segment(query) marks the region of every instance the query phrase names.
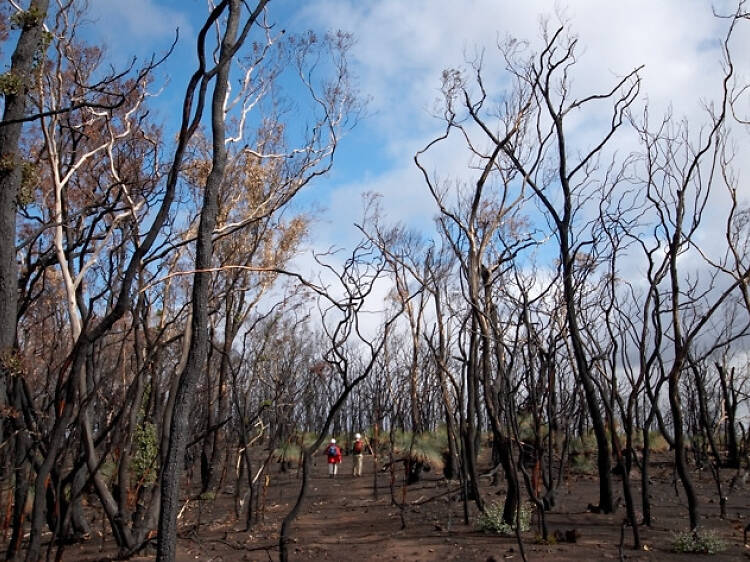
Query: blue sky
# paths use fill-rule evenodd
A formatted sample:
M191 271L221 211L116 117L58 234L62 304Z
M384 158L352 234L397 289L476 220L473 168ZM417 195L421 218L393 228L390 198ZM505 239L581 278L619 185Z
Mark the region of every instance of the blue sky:
M644 63L641 97L648 100L654 114L672 107L675 115L699 120L702 101L716 98L720 81L718 42L727 24L711 16L711 4L705 0L633 0L625 2L604 2L600 0L571 0L567 2L495 0L271 0L268 9L271 21L290 31L344 29L357 37L351 59L361 92L369 98L368 115L341 143L333 171L306 191L300 202L314 202L327 210L312 231L311 244L319 248L351 245L358 235L351 225L360 216L361 194L369 190L382 193L383 208L390 219L429 229L436 210L413 163L414 153L441 132L441 123L432 116L443 68L461 66L470 55L484 49L488 84L497 91L504 87L504 76L495 44L508 35L538 43L540 17L562 12L570 21L571 30L579 35L583 52L575 76L575 87L585 92L608 87L617 77ZM194 64L194 36L207 11L203 0L95 0L90 3L98 25L99 39L109 44L110 53L116 58L145 57L165 49L178 26L181 36L176 51L162 70L170 79L156 104L160 116L168 123L178 113L186 78ZM435 155L430 163L443 177L466 177L468 158L458 147L448 147ZM739 58L750 50L747 31L736 35L734 48ZM583 120L574 131L584 143L591 124ZM725 12L732 4L723 0L713 5Z

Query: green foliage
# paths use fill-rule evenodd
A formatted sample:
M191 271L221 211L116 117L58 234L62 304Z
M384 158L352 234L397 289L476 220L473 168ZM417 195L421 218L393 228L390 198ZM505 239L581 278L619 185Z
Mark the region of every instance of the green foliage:
M531 442L535 441L536 433L533 416L530 414L523 414L519 420L519 436L521 441L527 442ZM546 439L549 433L549 428L547 424L540 424L539 431L541 439Z
M409 457L412 460L429 465L433 468L441 470L444 468L444 460L443 451L447 449L447 433L438 431L434 432L426 432L415 436L410 432L400 432L396 432L394 443L394 450L397 454Z
M53 33L48 31L43 31L41 38L41 49L45 51L51 44L54 37Z
M511 535L515 534L515 525L510 525L503 521L503 504L494 502L490 506L486 507L484 513L480 514L475 525L478 530L488 533L503 535ZM528 505L522 504L519 511L518 520L521 532L529 531L532 512Z
M592 430L582 435L572 438L570 442L570 448L571 454L579 454L592 453L597 451L596 438Z
M37 25L42 22L46 14L37 8L32 8L32 9L16 12L10 16L11 29L29 29Z
M690 437L686 438L686 446L696 451L703 451L707 446L707 440L702 434L697 434Z
M685 531L674 535L672 548L674 552L685 553L716 554L725 551L728 545L724 540L717 535L715 531Z
M39 182L39 176L37 167L32 162L23 162L21 167L22 173L22 179L17 198L18 205L24 207L34 201L34 189Z
M273 458L279 462L288 462L301 463L302 459L302 447L307 448L311 447L317 439L317 434L310 432L304 432L306 433L298 434L288 440L285 444L280 447L275 449L273 453ZM300 447L300 440L302 445Z
M18 351L6 350L0 354L0 368L15 376L19 376L24 377L25 371L21 357Z
M665 452L669 450L669 445L661 432L657 431L650 431L649 434L649 443L650 449L654 452Z
M46 31L42 31L40 38L40 43L34 55L33 67L36 72L41 72L43 68L43 63L46 57L47 50L52 43L54 36L51 32Z
M148 422L143 422L137 426L133 436L134 452L131 464L132 473L138 482L149 484L155 483L156 479L155 463L158 453L158 437L155 424Z
M291 462L300 463L302 459L302 449L295 443L287 442L281 447L275 449L273 453L274 459L279 462Z
M110 460L105 460L99 467L98 473L104 481L108 482L112 482L114 479L116 471L116 464Z
M585 433L585 434L574 437L570 440L570 449L569 454L571 471L580 474L590 474L596 471L596 467L594 461L594 456L597 450L596 438L592 430Z
M5 154L0 157L0 172L9 172L13 170L15 166L15 158L13 154ZM4 75L0 75L0 90L2 87L1 82Z
M557 537L553 535L549 535L545 540L542 535L537 534L534 539L534 543L541 545L546 545L550 546L558 543Z
M307 448L312 446L319 436L313 432L306 432L302 434L302 445Z
M0 94L5 95L16 95L20 93L23 83L22 78L10 71L0 74Z
M571 472L578 474L592 474L596 472L596 468L592 454L593 453L586 453L582 454L572 453L570 456L570 466Z

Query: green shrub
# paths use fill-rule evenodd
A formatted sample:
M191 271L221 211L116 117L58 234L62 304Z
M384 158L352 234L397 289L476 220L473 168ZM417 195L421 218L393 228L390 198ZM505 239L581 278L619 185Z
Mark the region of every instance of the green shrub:
M661 432L656 431L652 431L650 434L650 447L652 451L657 452L665 452L669 450L669 445Z
M21 163L22 179L17 198L18 205L24 207L34 201L34 190L39 182L39 173L37 167L31 162L25 161Z
M158 437L155 424L148 422L143 422L137 426L133 436L134 452L131 464L132 473L137 482L145 484L152 484L156 482L156 470L154 469L158 452Z
M394 445L394 453L407 457L414 461L428 465L434 469L441 470L444 468L444 460L443 451L447 449L447 434L438 432L426 432L415 436L410 432L397 431L395 434Z
M593 458L590 454L577 454L570 454L570 469L572 473L579 474L592 474L596 472L596 467Z
M308 448L312 446L318 438L318 434L313 432L303 432L302 435L302 443L304 447Z
M573 437L570 441L570 449L571 453L585 454L586 453L593 453L597 451L596 438L592 430L585 433L586 434Z
M660 431L649 431L649 446L651 451L656 453L665 452L669 449L669 445L663 435ZM639 449L643 447L643 437L642 430L639 428L634 431L633 440L633 445Z
M535 441L537 430L532 414L522 414L519 420L519 436L521 441L528 442L530 443ZM545 440L549 434L549 426L545 423L541 423L538 429L539 435L542 440ZM490 434L488 441L491 441L491 436Z
M511 535L515 534L515 525L509 525L503 521L503 504L494 502L491 505L486 507L484 513L480 514L476 522L476 528L481 531L488 533L503 535ZM529 531L532 511L528 505L522 504L520 508L520 512L518 516L518 521L520 525L520 531L523 532Z
M683 553L690 553L713 554L720 553L727 549L727 543L717 535L716 531L685 531L674 535L672 548L674 552Z
M317 434L309 432L299 434L295 434L279 447L273 450L273 457L276 462L281 462L301 464L302 460L303 448L308 448L312 446L317 439ZM301 441L302 446L299 445Z
M115 462L111 460L105 460L99 467L98 473L106 483L107 482L113 483L116 475L117 466Z
M278 462L291 462L299 464L302 460L302 450L298 444L287 442L281 447L275 449L273 453L273 458Z

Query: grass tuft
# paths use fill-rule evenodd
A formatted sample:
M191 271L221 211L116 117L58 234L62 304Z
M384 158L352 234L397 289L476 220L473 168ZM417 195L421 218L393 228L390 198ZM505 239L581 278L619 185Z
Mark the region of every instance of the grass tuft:
M494 502L485 509L484 513L480 514L475 525L477 529L486 533L490 533L507 536L515 534L515 525L510 525L503 521L503 509L504 507L502 503ZM521 532L529 531L532 512L529 505L521 505L518 520Z
M673 536L673 540L672 551L680 553L709 554L716 554L725 551L728 545L723 539L719 537L715 531L683 531Z

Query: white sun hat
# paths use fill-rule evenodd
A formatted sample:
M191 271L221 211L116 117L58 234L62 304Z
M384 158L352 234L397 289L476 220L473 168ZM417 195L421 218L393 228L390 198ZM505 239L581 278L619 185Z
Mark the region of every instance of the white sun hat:
M361 434L360 433L356 433L355 436L356 439L360 439L361 438Z
M330 442L331 443L335 444L336 442L335 438L332 438Z

